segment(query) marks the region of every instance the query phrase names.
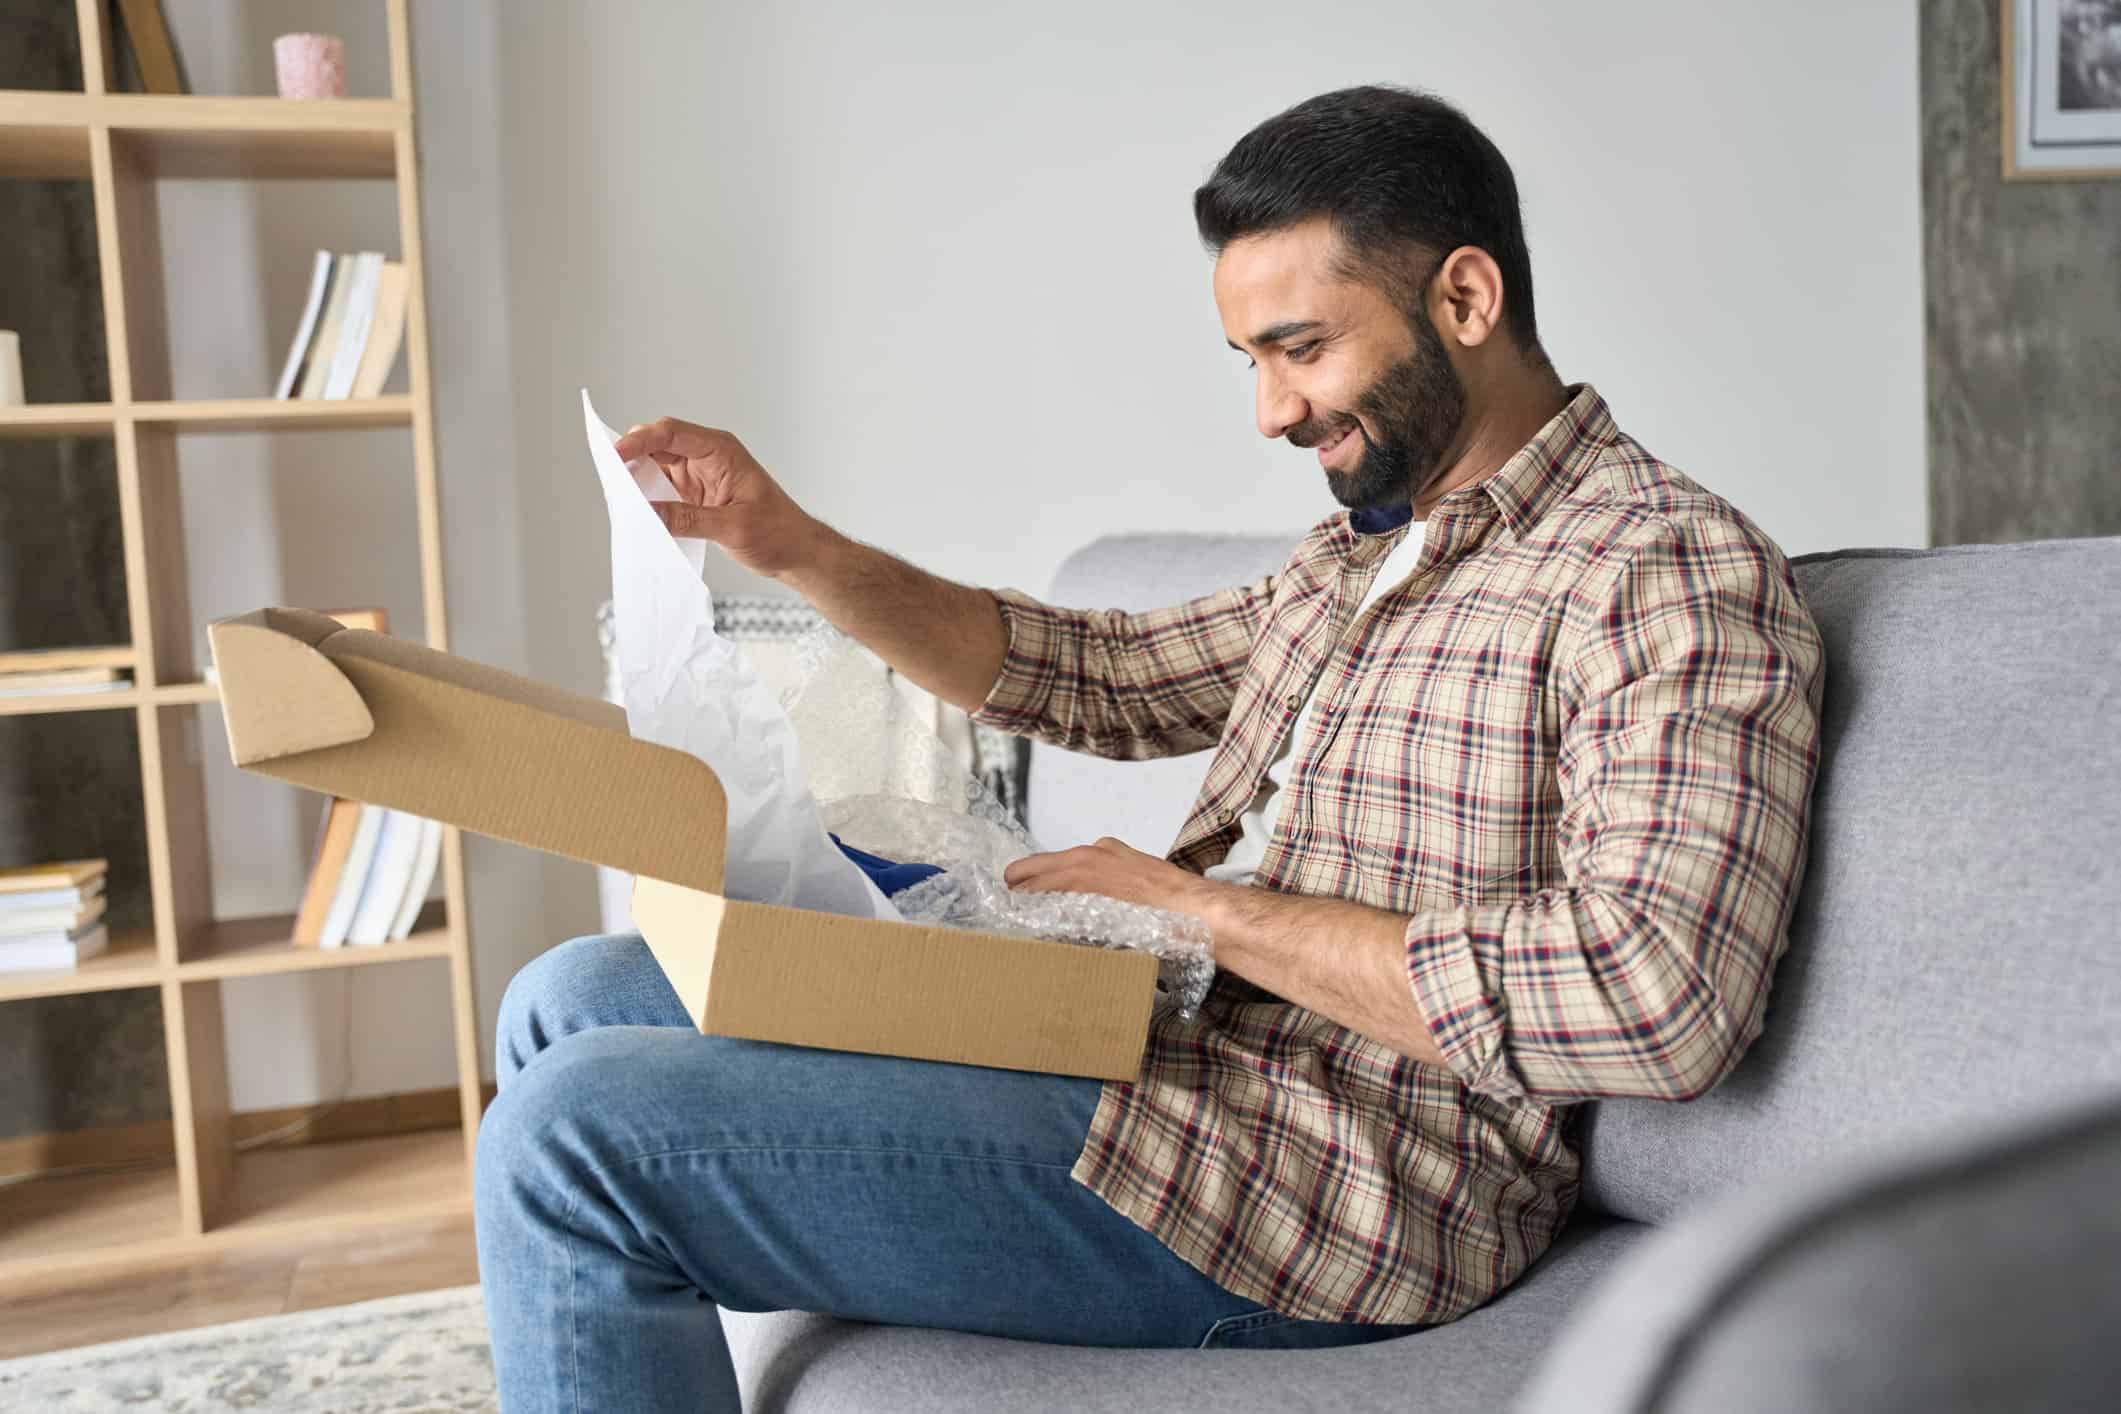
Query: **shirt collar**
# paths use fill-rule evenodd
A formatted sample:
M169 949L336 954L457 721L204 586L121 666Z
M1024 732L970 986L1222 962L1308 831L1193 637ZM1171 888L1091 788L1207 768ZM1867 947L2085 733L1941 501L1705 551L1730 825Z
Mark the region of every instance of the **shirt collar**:
M1604 399L1587 383L1568 387L1569 402L1524 446L1488 477L1450 493L1437 503L1436 512L1486 496L1513 537L1520 537L1576 485L1600 452L1618 433ZM1402 503L1391 506L1350 511L1348 528L1366 537L1387 534L1412 520L1412 504Z
M1569 401L1532 439L1491 475L1451 496L1480 491L1492 502L1513 539L1521 537L1576 486L1605 447L1618 435L1607 405L1589 383L1567 387Z

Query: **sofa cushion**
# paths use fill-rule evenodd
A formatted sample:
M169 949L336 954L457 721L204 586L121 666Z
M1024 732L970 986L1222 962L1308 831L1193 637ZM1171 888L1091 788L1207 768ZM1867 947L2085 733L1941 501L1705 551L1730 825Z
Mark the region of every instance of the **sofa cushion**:
M1111 834L1152 855L1162 853L1176 839L1207 769L1208 752L1144 762L1112 762L1036 743L1031 750L1026 818L1032 834L1047 849L1069 848ZM1074 553L1060 566L1047 601L1067 607L1134 610L1160 607L1255 580L1282 567L1301 536L1155 535L1104 536Z
M1689 1105L1614 1100L1588 1116L1584 1199L1607 1212L1653 1222L1740 1180L1867 1148L1899 1135L2039 1109L2121 1089L2121 726L2121 537L1923 550L1857 550L1797 557L1794 572L1826 642L1823 749L1805 877L1762 1038L1722 1086Z
M1521 1407L1533 1414L1643 1410L1737 1414L1790 1410L1953 1411L2121 1409L2121 1243L2121 1101L2031 1129L1916 1146L1909 1154L1831 1166L1792 1184L1758 1185L1690 1215L1642 1242L1592 1291L1525 1392Z
M1231 1414L1343 1414L1352 1409L1399 1407L1494 1414L1527 1376L1536 1357L1589 1287L1647 1229L1624 1223L1574 1227L1513 1289L1455 1323L1374 1344L1310 1351L1134 1350L1037 1344L969 1334L848 1322L805 1313L723 1314L747 1410L759 1414L972 1414L1067 1410L1074 1414L1139 1414L1154 1410L1213 1409Z

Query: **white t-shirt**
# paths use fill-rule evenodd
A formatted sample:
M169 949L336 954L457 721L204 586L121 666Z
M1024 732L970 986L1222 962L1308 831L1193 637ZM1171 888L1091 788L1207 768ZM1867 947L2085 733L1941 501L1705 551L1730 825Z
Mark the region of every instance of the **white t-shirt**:
M1316 690L1296 717L1269 764L1256 796L1239 819L1242 832L1222 861L1203 870L1205 878L1249 885L1258 867L1263 863L1299 742L1305 734L1316 699ZM1424 546L1425 521L1410 523L1406 535L1381 564L1361 603L1347 621L1349 630L1373 602L1409 578Z

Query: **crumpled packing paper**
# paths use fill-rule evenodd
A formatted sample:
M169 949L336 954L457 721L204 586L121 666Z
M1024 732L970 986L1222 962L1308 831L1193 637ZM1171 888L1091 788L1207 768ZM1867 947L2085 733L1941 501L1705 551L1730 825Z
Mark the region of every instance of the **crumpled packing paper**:
M738 646L714 633L712 596L703 579L706 542L673 538L648 502L679 497L652 457L623 464L615 451L616 433L599 419L585 389L582 394L585 429L610 517L614 616L623 701L631 735L692 754L713 768L728 797L724 893L728 898L895 921L900 914L863 871L839 850L827 833L803 771L796 733L772 690L748 667Z

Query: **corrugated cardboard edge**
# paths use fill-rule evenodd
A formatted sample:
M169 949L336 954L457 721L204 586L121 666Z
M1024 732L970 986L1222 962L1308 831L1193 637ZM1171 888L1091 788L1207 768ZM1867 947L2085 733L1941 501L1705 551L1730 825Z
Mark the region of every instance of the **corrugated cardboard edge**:
M697 1027L708 1033L791 1044L1126 1081L1138 1079L1155 995L1156 958L1144 953L850 917L733 901L645 877L635 883L634 918Z

